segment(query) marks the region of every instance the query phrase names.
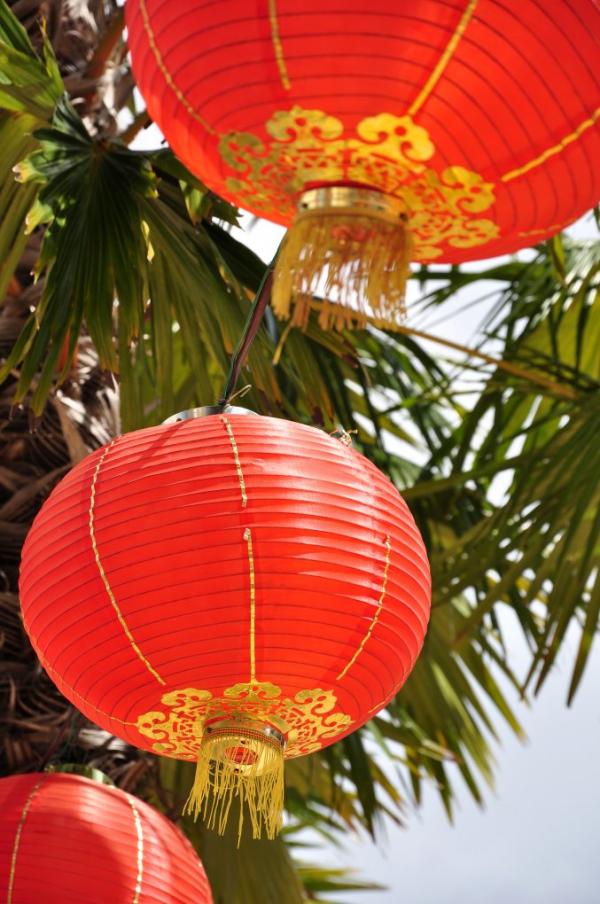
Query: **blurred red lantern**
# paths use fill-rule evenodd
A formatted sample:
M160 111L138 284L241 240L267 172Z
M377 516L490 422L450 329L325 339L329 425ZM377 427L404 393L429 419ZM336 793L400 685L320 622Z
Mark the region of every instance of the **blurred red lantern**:
M255 835L277 831L283 802L283 760L324 748L364 723L396 694L411 670L423 643L430 607L430 580L425 548L408 508L387 478L370 462L346 444L312 427L249 414L226 413L145 429L120 437L83 461L57 486L37 517L24 546L21 570L21 598L25 625L41 661L61 691L94 721L138 747L199 764L191 805L204 808L209 824L223 830L233 793L240 794L250 810ZM206 797L211 783L217 794L211 804Z
M39 773L0 778L0 900L8 904L145 904L212 904L212 896L204 869L192 846L176 827L160 813L137 798L122 791L76 775L53 773Z
M598 64L600 9L596 0L504 3L497 0L418 0L409 4L391 0L347 0L343 5L326 0L263 0L205 4L204 0L174 4L168 0L127 0L127 19L134 72L150 113L181 160L213 190L254 213L287 226L297 219L280 257L273 304L280 315L288 313L290 292L295 301L294 322L305 323L314 291L327 294L350 307L325 304L321 310L321 324L361 321L360 311L389 324L399 304L408 260L455 263L512 252L556 234L600 199L600 68Z

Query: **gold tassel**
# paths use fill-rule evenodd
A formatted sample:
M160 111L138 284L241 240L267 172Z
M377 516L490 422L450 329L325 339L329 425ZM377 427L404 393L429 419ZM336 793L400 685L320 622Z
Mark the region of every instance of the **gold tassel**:
M253 838L267 837L272 840L281 828L284 798L284 767L283 742L280 736L264 727L232 722L207 728L202 740L193 788L183 810L196 818L201 814L208 828L224 834L234 798L239 797L238 847L241 841L245 809L249 812Z
M405 315L404 298L412 245L405 223L405 212L400 201L372 190L339 186L312 190L302 195L296 220L285 237L276 267L271 307L279 318L291 320L292 325L306 329L311 309L319 310L319 325L324 329L364 328L367 322L388 329L400 325ZM323 297L319 302L314 295Z

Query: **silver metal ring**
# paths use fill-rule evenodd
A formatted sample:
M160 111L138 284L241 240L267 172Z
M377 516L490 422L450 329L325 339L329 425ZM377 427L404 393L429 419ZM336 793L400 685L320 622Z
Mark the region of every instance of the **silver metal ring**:
M206 406L185 410L172 415L161 423L168 425L188 420L223 414L248 415L258 416L255 412L245 408L227 405L226 406L216 405Z

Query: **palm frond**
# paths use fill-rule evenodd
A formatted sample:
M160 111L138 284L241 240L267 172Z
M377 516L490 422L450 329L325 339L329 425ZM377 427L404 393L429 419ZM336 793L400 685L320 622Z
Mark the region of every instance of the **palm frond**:
M556 381L569 390L572 397L514 379L506 371L494 370L485 383L478 401L437 454L438 466L446 455L452 470L450 477L415 486L407 495L449 498L462 487L474 487L487 496L486 515L432 557L440 601L449 603L459 592L472 591L478 599L464 629L467 642L475 626L499 604L510 604L517 612L526 635L535 648L529 679L537 675L536 690L543 685L571 622L581 625L582 631L568 698L572 699L580 680L598 624L598 556L600 549L598 428L600 408L600 375L597 352L600 324L598 277L600 262L598 243L565 243L564 270L556 273L556 243L540 249L534 261L524 264L517 280L500 297L489 324L490 333L505 344L504 360L521 363L532 373ZM509 481L504 501L492 503L488 493L495 476L505 473Z

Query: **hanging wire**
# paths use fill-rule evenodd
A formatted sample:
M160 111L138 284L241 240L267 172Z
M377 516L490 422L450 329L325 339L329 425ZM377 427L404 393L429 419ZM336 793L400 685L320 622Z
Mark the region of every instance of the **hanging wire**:
M242 334L232 355L230 365L222 395L218 402L218 406L223 408L228 405L233 397L240 372L243 367L252 343L255 337L271 297L274 269L279 253L280 245L273 258L265 270L246 321Z

